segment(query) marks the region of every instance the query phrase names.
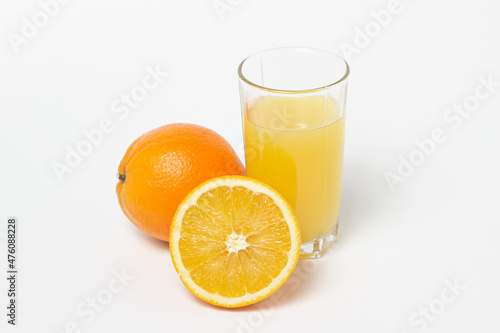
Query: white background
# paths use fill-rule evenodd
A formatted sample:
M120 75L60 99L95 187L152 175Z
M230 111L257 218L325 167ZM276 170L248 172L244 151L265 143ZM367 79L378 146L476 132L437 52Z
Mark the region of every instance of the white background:
M60 6L60 10L16 51L8 37L20 33L25 21L41 10L37 0L5 1L0 2L0 248L0 325L2 332L335 332L406 333L419 332L499 332L500 288L500 130L500 86L460 123L443 119L452 106L471 100L482 76L500 82L499 3L493 0L403 0L387 25L378 30L371 12L386 9L389 0L307 1L221 0L233 9L219 15L212 0L131 1L74 0ZM193 122L211 128L225 137L243 156L236 69L243 57L263 49L280 46L308 46L330 50L343 56L341 44L359 48L351 58L344 182L340 238L323 261L300 261L289 282L280 290L282 298L237 310L218 309L197 299L183 286L171 263L168 245L142 234L123 216L115 192L117 166L127 147L141 133L171 122ZM6 325L6 226L9 215L19 218L18 326ZM81 131L95 129L105 117L113 121L113 130L59 182L52 163L64 163L68 147L75 149L85 138ZM415 140L425 140L440 127L448 138L392 191L384 174L397 171L401 158L417 157ZM112 103L141 83L149 68L158 67L170 75L125 117L112 111ZM77 314L78 308L88 309L88 299L106 295L109 282L114 282L113 270L134 277L94 316ZM360 44L359 29L372 28L370 41ZM458 283L462 288L451 302L447 283ZM430 307L430 320L417 313Z

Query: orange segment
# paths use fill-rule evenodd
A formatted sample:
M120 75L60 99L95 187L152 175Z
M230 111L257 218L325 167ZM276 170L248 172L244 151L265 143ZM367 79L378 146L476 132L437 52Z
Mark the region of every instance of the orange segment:
M177 210L173 220L170 232L170 250L174 265L185 286L198 297L212 304L227 307L239 307L255 303L269 296L281 286L289 277L298 261L300 249L300 231L296 218L290 205L276 190L261 182L251 178L239 176L228 176L212 179L200 185L187 195Z

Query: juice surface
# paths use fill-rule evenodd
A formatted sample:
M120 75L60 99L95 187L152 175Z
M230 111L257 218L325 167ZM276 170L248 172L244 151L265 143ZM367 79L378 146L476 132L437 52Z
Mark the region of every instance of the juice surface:
M245 157L248 176L258 179L272 186L285 196L295 210L301 229L303 243L306 243L321 235L325 235L335 227L339 216L343 158L345 119L338 107L336 100L331 97L319 96L297 96L291 95L283 97L267 96L259 98L245 108L244 119Z

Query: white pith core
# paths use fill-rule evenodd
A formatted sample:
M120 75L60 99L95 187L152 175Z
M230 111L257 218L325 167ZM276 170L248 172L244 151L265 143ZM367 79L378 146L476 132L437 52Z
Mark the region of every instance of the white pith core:
M246 241L247 236L242 235L242 234L238 235L233 231L229 236L228 234L228 239L225 243L227 247L226 249L230 254L232 253L236 253L240 250L243 250L249 246L249 245Z

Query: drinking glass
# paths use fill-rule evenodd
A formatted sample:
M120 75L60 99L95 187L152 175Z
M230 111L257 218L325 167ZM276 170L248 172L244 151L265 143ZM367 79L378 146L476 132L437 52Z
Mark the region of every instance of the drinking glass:
M262 51L250 56L241 62L238 69L245 150L245 159L248 176L262 181L277 189L288 201L294 209L300 226L302 238L301 257L317 258L321 256L325 250L337 237L341 195L345 122L345 107L349 67L345 60L329 52L316 49L296 47L286 47Z

